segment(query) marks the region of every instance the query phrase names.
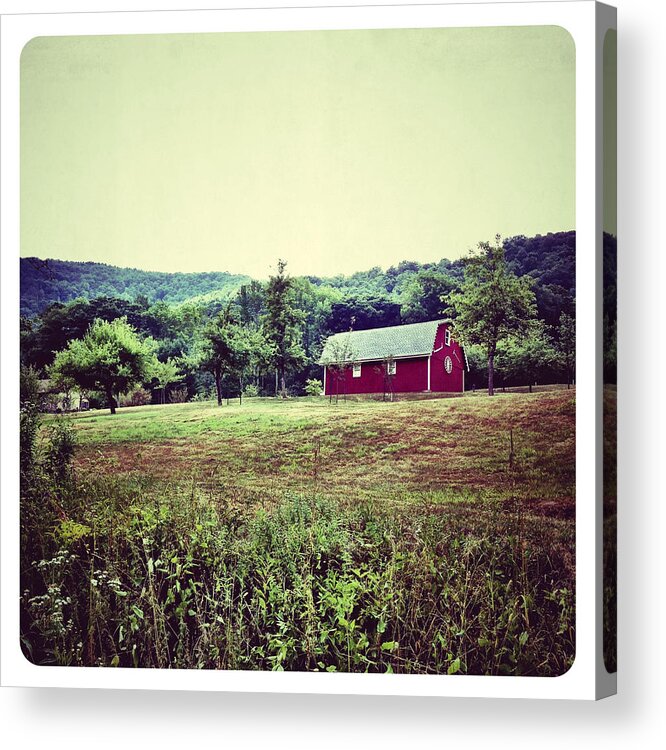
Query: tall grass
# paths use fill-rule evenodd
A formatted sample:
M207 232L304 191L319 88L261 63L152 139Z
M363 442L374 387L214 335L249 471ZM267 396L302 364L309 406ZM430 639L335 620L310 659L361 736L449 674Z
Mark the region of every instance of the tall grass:
M207 485L117 473L114 462L99 451L94 470L76 473L71 468L74 446L70 426L62 420L50 421L40 435L34 374L22 372L21 448L21 644L28 659L40 665L217 669L299 670L441 674L560 675L574 662L574 616L573 523L527 514L516 491L489 497L469 489L442 497L416 496L406 503L404 486L384 501L324 494L319 484L319 443L315 444L311 482L300 493L275 486L253 490L226 486L223 477Z
M194 486L164 485L106 476L102 479L66 480L59 485L57 504L44 505L40 519L41 531L24 544L22 579L23 645L28 658L39 664L237 669L548 675L563 674L574 659L573 574L567 562L572 539L562 522L525 518L496 504L391 510L375 505L345 505L317 496L289 495L272 499L264 509L240 509L228 494L203 493Z

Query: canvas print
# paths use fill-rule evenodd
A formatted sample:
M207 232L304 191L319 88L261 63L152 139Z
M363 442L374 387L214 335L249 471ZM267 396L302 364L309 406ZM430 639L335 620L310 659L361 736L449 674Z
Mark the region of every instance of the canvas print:
M36 37L22 50L20 86L21 204L21 649L39 667L196 669L554 677L567 673L575 660L575 426L576 404L575 46L568 32L557 26Z

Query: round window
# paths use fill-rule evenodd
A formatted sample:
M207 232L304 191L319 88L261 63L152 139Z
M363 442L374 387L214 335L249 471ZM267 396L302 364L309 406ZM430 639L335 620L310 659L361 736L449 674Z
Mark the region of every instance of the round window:
M453 366L452 360L450 356L446 356L444 360L444 367L447 374L449 374L452 372Z

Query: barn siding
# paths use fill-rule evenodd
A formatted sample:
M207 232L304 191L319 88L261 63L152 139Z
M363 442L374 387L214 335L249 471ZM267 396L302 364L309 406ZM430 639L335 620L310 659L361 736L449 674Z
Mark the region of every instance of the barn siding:
M383 362L363 362L361 368L361 377L354 379L351 367L345 371L339 381L339 394L384 393ZM393 378L392 387L393 392L419 392L427 390L427 357L396 360L396 374ZM326 395L336 395L336 374L329 369L326 375Z
M452 339L449 347L444 344L446 326L442 324L438 329L435 339L434 349L431 358L431 390L437 392L463 392L465 360L463 351L459 344ZM453 369L451 374L446 373L444 363L447 355L451 357L453 365Z

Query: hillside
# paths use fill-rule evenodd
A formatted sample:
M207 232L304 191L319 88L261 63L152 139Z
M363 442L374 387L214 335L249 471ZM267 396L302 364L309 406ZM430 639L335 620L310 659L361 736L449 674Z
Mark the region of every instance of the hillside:
M76 298L91 299L99 297L113 297L131 301L144 296L149 303L160 301L170 303L180 303L193 297L214 294L215 298L229 297L244 283L250 281L247 276L225 272L179 273L151 272L90 262L76 262L51 259L20 258L20 304L22 316L31 317L40 313L53 302L67 302Z
M187 273L149 272L97 263L21 258L21 315L31 317L39 314L54 302L66 302L78 298L89 300L101 297L113 297L131 301L144 297L149 305L156 302L177 303L188 301L205 304L230 298L250 277L225 272ZM387 302L400 303L366 321L370 327L431 319L439 314L441 281L446 280L454 287L462 277L462 261L442 259L434 264L406 260L384 270L378 267L352 274L325 278L314 276L305 277L312 285L337 290L348 299L362 298L366 303L377 297L385 306ZM539 316L552 325L556 324L561 311L569 309L575 295L575 231L568 231L530 237L516 236L505 240L507 260L517 275L528 274L534 278ZM428 281L434 281L435 293L428 305ZM340 330L348 328L349 322L343 313L340 323ZM363 327L358 311L352 310L357 327ZM416 298L410 307L410 297Z

